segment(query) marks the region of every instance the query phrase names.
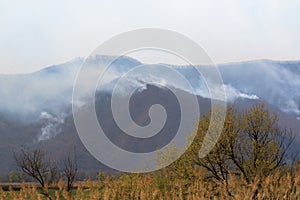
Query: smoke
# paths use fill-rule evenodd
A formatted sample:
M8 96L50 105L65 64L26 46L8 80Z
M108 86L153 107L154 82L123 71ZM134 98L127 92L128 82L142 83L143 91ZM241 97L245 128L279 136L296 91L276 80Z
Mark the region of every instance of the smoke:
M40 120L40 116L43 111L46 110L57 116L61 116L62 112L66 112L66 108L70 108L72 103L72 99L73 85L80 68L84 61L82 58L78 58L63 64L50 66L42 70L30 74L0 75L0 113L4 113L7 115L16 117L20 119L25 123L31 123ZM91 98L87 92L87 88L95 87L91 85L89 80L111 60L111 57L107 56L95 56L90 58L85 62L89 65L84 84L81 89L82 93L83 101L77 104L82 107L85 98ZM140 63L128 57L123 57L112 64L112 66L108 72L108 76L106 76L101 81L101 83L107 84L118 77L122 76L123 73L133 66L137 65Z
M41 71L30 74L4 75L0 75L0 112L15 116L21 119L25 122L29 123L39 119L40 115L43 110L48 110L57 115L64 110L63 108L71 103L72 85L78 69L83 59L75 59L67 63L56 66L52 66Z
M38 141L48 140L49 139L55 136L61 131L60 126L60 125L64 123L64 117L58 118L60 117L55 117L55 116L50 114L46 112L42 112L40 116L41 119L46 121L46 125L41 128L41 133L38 137Z
M123 95L128 95L127 91L131 91L132 88L139 88L139 91L145 90L147 83L154 84L159 87L171 87L182 90L186 91L192 94L207 98L216 98L216 100L223 100L223 91L225 90L228 102L234 102L237 98L254 99L260 98L254 94L249 94L241 92L232 86L230 85L216 85L208 90L206 82L211 80L206 80L197 73L193 67L187 67L182 71L183 67L179 68L173 67L178 74L186 79L186 81L191 85L188 87L176 78L169 75L171 74L166 70L161 70L158 66L158 68L153 67L153 65L144 65L142 71L140 68L136 74L133 70L133 73L122 77L123 80L126 79L126 84L116 86L122 88L117 91L124 91ZM115 74L116 79L103 86L102 85L103 90L112 91L114 87L117 83L120 77ZM110 77L112 75L107 75Z
M284 112L293 113L300 115L299 105L300 101L300 63L296 62L292 63L285 62L261 61L228 64L218 66L224 81L224 85L216 85L208 91L205 78L198 74L197 70L190 66L170 66L185 78L192 87L188 88L169 75L167 71L159 70L159 76L152 74L150 68L145 67L142 72L126 75L127 72L137 66L141 65L141 63L129 57L121 57L111 64L110 68L106 71L97 88L98 91L112 91L120 77L127 79L126 84L120 85L122 95L126 95L130 88L138 86L139 91L145 90L148 82L163 87L172 87L186 91L196 95L208 98L214 96L218 98L218 94L225 90L228 102L233 102L237 99L241 98L246 99L260 99L273 105L279 108ZM18 117L23 123L31 123L42 120L45 124L38 133L38 140L46 140L58 134L61 126L64 122L64 118L69 115L71 111L73 84L84 60L79 58L63 64L49 67L37 72L29 74L0 75L0 113L13 117ZM89 81L91 77L96 75L101 70L112 60L112 57L106 56L96 56L88 58L84 65L88 65L85 81L81 86L82 98L78 102L74 102L75 106L82 107L91 96L87 89L93 87Z
M250 94L254 94L264 101L275 106L281 110L289 113L300 114L299 106L300 98L300 62L279 62L264 60L260 61L255 61L240 63L221 65L219 67L225 84L233 85L239 92Z

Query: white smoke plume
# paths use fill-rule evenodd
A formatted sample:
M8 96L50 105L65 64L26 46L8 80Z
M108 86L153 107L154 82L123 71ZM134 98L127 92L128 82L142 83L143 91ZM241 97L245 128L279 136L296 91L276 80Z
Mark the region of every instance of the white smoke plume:
M212 93L216 96L223 89L225 89L228 102L234 102L237 98L254 99L260 99L277 107L283 111L300 115L300 62L279 62L262 60L242 63L234 63L218 66L225 85L217 85L208 91L204 78L198 75L193 67L189 66L171 66L176 70L190 82L192 89L186 88L181 85L172 77L168 77L168 73L161 72L161 76L154 76L146 70L141 74L137 74L126 77L129 83L121 86L125 96L127 91L134 85L138 85L140 90L146 89L146 84L150 82L164 87L172 87L186 91L203 97L210 98ZM26 123L42 120L48 122L40 131L39 140L43 140L48 139L59 132L59 127L64 121L64 117L70 114L72 99L73 84L84 60L79 58L64 64L49 67L37 72L29 74L0 75L0 113L9 116L21 118ZM101 86L96 89L101 90L111 91L119 78L125 75L127 71L142 63L128 57L121 57L107 70L106 75L101 81ZM104 67L111 58L104 56L95 56L88 59L87 64L91 66L87 75L85 84L82 87L82 101L74 102L79 107L85 104L85 98L89 98L86 88L91 87L89 80L99 68Z

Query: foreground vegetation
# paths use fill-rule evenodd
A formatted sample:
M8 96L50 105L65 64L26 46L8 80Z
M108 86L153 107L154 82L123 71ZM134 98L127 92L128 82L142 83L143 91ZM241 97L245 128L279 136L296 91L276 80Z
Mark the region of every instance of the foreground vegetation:
M199 158L199 152L212 120L210 115L202 117L199 122L197 132L194 133L195 137L192 144L183 155L169 166L161 170L146 174L121 174L115 175L99 173L96 181L88 180L84 182L74 182L77 170L76 164L73 159L68 159L62 172L64 178L57 181L57 171L55 165L50 165L39 150L27 151L22 151L16 158L17 163L24 173L30 176L38 182L40 186L23 184L19 191L14 191L13 186L7 191L0 190L0 199L238 199L300 199L300 166L296 155L290 154L289 149L295 138L294 133L278 126L276 115L268 111L262 104L238 114L233 106L228 108L222 133L217 143L207 156ZM169 161L177 152L176 146L172 146L167 151L159 153L157 163L159 165Z
M218 182L206 181L203 172L199 171L194 172L195 178L192 182L188 183L179 179L172 180L170 175L166 170L155 175L151 174L145 175L133 175L123 174L117 178L113 176L99 176L99 181L94 181L88 180L84 182L75 184L79 187L67 193L66 187L61 180L57 183L57 189L50 189L49 194L51 199L135 199L196 199L236 199L240 200L245 199L254 199L254 194L256 199L300 199L300 171L298 169L292 173L287 173L283 174L277 173L270 175L262 180L256 178L253 183L249 184L243 179L237 179L233 174L228 182L227 188L225 188L225 184ZM15 191L11 188L7 192L0 189L0 199L47 199L44 195L40 194L36 186L31 187L23 185L20 191ZM230 190L230 196L228 192Z

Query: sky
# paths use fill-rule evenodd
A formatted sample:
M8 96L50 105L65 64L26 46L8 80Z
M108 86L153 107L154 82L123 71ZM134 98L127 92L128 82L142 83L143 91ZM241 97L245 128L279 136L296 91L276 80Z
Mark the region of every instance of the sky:
M288 60L300 60L300 0L294 0L180 0L112 0L108 1L100 0L69 0L53 0L49 1L31 0L0 0L0 74L27 73L55 64L63 63L77 57L86 57L103 42L120 33L140 28L160 28L172 30L185 35L201 45L212 59L216 63L236 62L248 60L261 59Z

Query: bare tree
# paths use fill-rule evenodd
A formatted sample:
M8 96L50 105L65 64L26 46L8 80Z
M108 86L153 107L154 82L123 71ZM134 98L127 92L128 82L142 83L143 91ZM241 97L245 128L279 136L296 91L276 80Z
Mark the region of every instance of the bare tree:
M78 170L77 165L76 153L74 151L74 155L73 157L69 155L64 161L64 167L63 172L62 172L66 179L67 183L67 191L69 192L71 190L76 177L77 173Z
M51 161L45 157L44 153L41 149L37 148L38 149L28 150L22 149L19 153L15 153L14 157L17 164L25 174L26 174L34 179L39 182L39 183L42 188L42 192L45 196L49 197L47 190L46 192L46 187L52 184L56 180L57 174L57 168L56 163Z

